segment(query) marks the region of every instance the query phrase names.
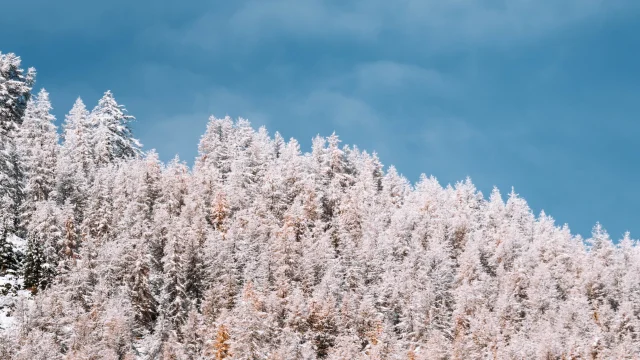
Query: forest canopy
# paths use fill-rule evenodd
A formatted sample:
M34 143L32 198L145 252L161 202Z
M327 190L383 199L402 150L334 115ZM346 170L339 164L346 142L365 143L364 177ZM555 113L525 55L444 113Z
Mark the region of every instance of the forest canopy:
M35 91L35 69L23 70L19 56L0 53L0 359L565 359L630 359L640 353L640 250L628 234L615 244L598 223L589 239L574 235L543 212L537 216L513 190L503 197L497 188L486 197L467 179L447 187L424 175L413 185L392 166L384 167L376 155L342 144L337 134L315 137L310 152L302 152L298 141L252 128L248 120L210 117L192 168L178 158L164 164L154 150L146 151L130 131L133 118L108 90L90 111L79 97L58 129L47 91Z

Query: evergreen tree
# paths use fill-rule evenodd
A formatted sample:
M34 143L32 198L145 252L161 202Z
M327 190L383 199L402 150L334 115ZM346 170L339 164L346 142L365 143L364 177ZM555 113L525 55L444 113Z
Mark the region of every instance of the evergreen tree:
M34 212L29 225L28 230L27 249L23 267L23 271L25 279L25 286L34 290L47 288L52 282L58 271L58 267L60 259L64 236L64 227L60 210L54 201L50 200L36 203Z
M55 174L58 151L58 142L57 127L53 124L55 117L50 113L52 109L47 91L42 89L37 96L29 101L25 114L23 123L18 134L17 144L27 181L25 189L27 204L34 202L48 200L55 187Z
M31 95L31 89L35 80L35 68L29 68L26 73L21 67L21 58L12 53L4 54L0 53L0 137L9 136L12 131L16 130L17 126L22 123L22 120L27 103Z
M89 113L81 99L79 97L74 104L70 112L65 117L65 121L63 127L62 143L60 150L56 174L56 189L58 201L61 203L69 202L73 206L77 221L81 222L85 209L86 211L87 193L90 179L92 162L90 136L92 131L89 121Z
M270 327L268 319L268 315L265 311L264 302L259 293L257 293L253 287L252 283L247 283L242 292L242 297L234 311L233 323L231 328L230 345L230 350L234 357L240 359L255 359L264 357L265 350L271 338Z
M183 254L183 250L179 235L175 233L170 233L169 240L166 246L166 253L163 261L164 267L163 271L164 275L159 307L160 315L166 323L165 330L169 334L180 337L181 335L179 331L186 317L188 304L184 286L185 282L183 275L183 262L182 258Z
M26 73L21 67L21 59L13 53L4 54L0 53L0 275L9 272L15 273L18 269L19 253L10 241L13 235L24 236L20 221L20 209L24 195L23 190L24 179L20 161L16 146L15 137L20 124L22 123L27 104L31 96L31 89L35 80L35 69L29 68Z
M46 288L47 285L53 277L52 269L46 259L42 243L34 235L30 235L27 240L27 249L25 254L23 267L24 287L35 293L39 289Z
M89 117L92 129L92 133L90 137L90 141L93 152L94 163L99 166L112 163L120 159L129 159L139 157L141 153L140 149L141 145L139 141L133 138L129 123L135 118L127 114L124 106L118 104L115 100L111 92L107 91L99 101L97 106L93 109Z
M133 249L129 254L130 258L128 260L134 263L132 268L126 279L129 295L133 310L134 316L133 320L139 329L137 334L142 334L152 329L157 315L157 304L156 300L153 296L149 282L149 272L148 257L139 245L137 249Z
M14 245L11 241L13 235L11 233L10 229L5 228L4 226L0 225L0 275L8 274L13 275L17 273L19 269L21 260L21 256L20 252L16 249Z

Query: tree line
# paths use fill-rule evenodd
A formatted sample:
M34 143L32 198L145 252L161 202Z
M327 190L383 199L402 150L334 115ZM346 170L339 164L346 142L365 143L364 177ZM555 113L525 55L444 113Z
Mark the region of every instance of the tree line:
M129 129L132 118L108 90L90 112L78 98L58 132L46 90L32 94L36 70L22 70L19 56L0 53L0 321L0 359L558 359L618 359L638 357L640 345L640 251L628 234L615 244L598 223L589 239L574 235L543 212L537 216L513 190L504 199L497 188L486 199L469 179L442 187L434 177L423 176L413 185L392 166L384 167L377 156L352 146L343 146L336 135L314 138L310 152L303 153L298 142L251 126L247 120L211 117L198 146L198 155L192 168L176 157L165 165L154 151L144 151Z

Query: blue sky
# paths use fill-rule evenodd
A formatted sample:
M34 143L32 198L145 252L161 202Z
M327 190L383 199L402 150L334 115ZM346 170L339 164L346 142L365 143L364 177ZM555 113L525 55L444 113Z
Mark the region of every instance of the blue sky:
M37 86L49 89L57 118L61 119L80 95L91 108L107 88L137 119L134 130L147 148L156 148L165 161L177 154L191 163L209 114L247 117L252 123L300 140L307 151L314 134L328 135L335 130L345 142L370 151L376 150L385 165L393 164L413 182L422 172L434 175L444 184L470 177L486 196L495 184L505 196L513 185L537 213L543 209L560 223L569 223L573 232L587 235L597 220L617 239L627 229L640 238L639 138L640 122L640 2L633 0L450 0L348 1L290 0L147 2L137 1L31 0L28 7L16 1L1 5L4 16L0 17L0 51L18 53L25 65L38 68Z

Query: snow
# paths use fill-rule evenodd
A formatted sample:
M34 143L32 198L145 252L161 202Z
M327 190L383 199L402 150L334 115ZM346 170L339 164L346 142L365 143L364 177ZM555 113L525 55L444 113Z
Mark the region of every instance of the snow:
M11 274L6 274L0 277L0 331L6 330L15 323L10 314L18 299L22 297L30 297L29 291L21 290L23 286L21 277ZM26 248L26 240L12 234L8 236L7 241L12 244L15 250L23 253ZM6 290L8 294L2 295Z
M0 308L0 331L2 331L10 328L10 326L14 324L13 318L8 315L6 309L2 308L1 310Z
M13 234L12 234L8 236L7 241L11 244L13 245L14 249L22 253L26 252L26 240L19 237Z
M4 296L0 295L0 333L4 330L8 330L15 322L14 318L10 315L13 309L17 303L23 300L27 300L32 301L32 295L30 291L26 290L18 290L14 293L11 293ZM21 279L12 279L11 281L17 288L21 288ZM0 277L0 283L7 283L7 277Z
M12 308L15 303L16 297L19 295L15 292L10 291L7 295L0 295L0 331L8 329L13 322L13 321L9 314ZM0 291L4 291L8 288L12 289L16 289L21 283L20 279L10 274L8 275L0 276Z
M0 226L14 225L22 218L29 241L28 253L21 257L14 254L25 251L25 240L11 235L1 248L9 273L0 277L0 358L19 347L19 359L61 358L68 344L73 344L73 358L157 357L190 358L242 358L355 359L498 358L632 358L640 353L640 281L640 246L628 236L616 245L599 224L586 243L544 214L535 217L525 200L512 191L505 202L496 188L486 200L469 179L444 188L434 177L422 177L414 186L391 166L386 171L376 156L341 144L337 135L314 138L309 154L302 154L298 142L269 137L265 129L254 131L247 120L210 119L193 169L178 160L164 165L152 151L143 156L127 125L131 119L108 91L92 113L79 100L65 122L64 143L58 144L46 92L40 92L38 107L31 103L17 138L25 177L0 166L0 177L25 186L0 197ZM24 201L16 214L3 199ZM43 289L34 298L23 288L25 284Z

